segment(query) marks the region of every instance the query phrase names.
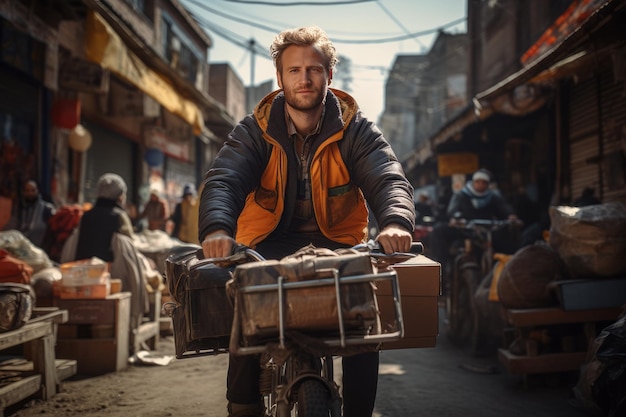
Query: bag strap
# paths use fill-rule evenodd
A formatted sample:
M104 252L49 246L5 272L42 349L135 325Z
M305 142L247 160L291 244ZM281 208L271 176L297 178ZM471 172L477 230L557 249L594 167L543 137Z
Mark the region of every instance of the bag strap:
M277 268L280 274L290 279L297 280L304 280L314 278L317 276L316 266L314 261L318 258L323 257L340 256L335 252L326 248L318 248L312 245L307 245L294 253L283 258L277 266Z

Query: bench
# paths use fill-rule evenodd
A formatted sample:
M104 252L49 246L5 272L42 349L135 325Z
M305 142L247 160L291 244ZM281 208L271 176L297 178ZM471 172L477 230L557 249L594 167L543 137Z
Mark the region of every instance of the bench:
M0 334L0 351L15 347L23 347L24 358L11 357L0 362L0 373L10 373L13 377L8 384L0 386L0 414L4 413L5 408L36 394L43 400L51 399L59 390L61 381L75 375L77 370L77 364L75 360L57 360L55 354L55 348L58 324L68 321L68 311L52 307L33 308L32 318L20 328Z

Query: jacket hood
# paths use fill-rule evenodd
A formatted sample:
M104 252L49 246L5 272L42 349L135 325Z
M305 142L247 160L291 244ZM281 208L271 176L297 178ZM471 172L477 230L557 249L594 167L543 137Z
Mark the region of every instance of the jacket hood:
M283 89L272 91L267 95L258 103L253 112L254 117L262 131L267 133L274 137L280 136L272 133L274 128L286 129L286 125L284 122L284 107L285 99ZM346 92L329 87L326 98L326 118L330 123L329 127L336 131L340 130L354 118L359 109L356 100ZM275 120L280 120L281 122L277 127L271 124ZM275 106L273 104L281 104Z

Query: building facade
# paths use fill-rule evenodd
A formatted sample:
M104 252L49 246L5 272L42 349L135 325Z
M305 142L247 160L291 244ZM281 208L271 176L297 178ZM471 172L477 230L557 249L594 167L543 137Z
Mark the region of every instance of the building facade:
M3 125L2 154L3 197L14 200L19 197L21 182L28 178L37 178L45 195L59 204L90 202L94 200L97 179L103 172L115 172L124 177L129 187L129 202L138 207L147 201L150 189L158 188L173 206L180 197L184 183L198 183L213 157L234 125L234 119L222 104L210 95L209 68L207 53L213 42L177 0L134 0L34 1L11 0L0 3L3 49L0 61L0 85L4 94L0 100L0 121Z
M459 113L467 104L467 38L466 34L452 34L440 31L429 52L423 55L400 55L396 57L385 86L385 108L380 123L382 128L398 155L410 155L404 163L412 167L427 159L431 152L428 139L435 132L449 119ZM423 169L418 173L408 169L407 173L416 186L426 185L436 179L430 173L433 169Z
M455 116L448 119L428 138L429 153L417 147L403 165L415 184L427 183L435 172L440 209L444 210L452 193L460 188L474 170L485 167L493 172L498 188L511 202L521 195L529 196L544 214L552 204L569 204L587 188L593 188L602 202L626 200L624 188L624 121L626 117L624 87L624 38L618 29L624 22L625 2L601 0L533 1L521 2L502 0L495 2L468 1L468 64L467 106Z

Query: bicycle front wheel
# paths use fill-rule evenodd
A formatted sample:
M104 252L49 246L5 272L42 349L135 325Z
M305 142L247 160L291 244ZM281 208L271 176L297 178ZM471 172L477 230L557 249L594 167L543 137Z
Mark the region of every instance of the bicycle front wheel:
M314 379L309 379L302 381L298 388L298 403L297 405L298 417L328 417L329 415L330 396L326 387L321 381Z

